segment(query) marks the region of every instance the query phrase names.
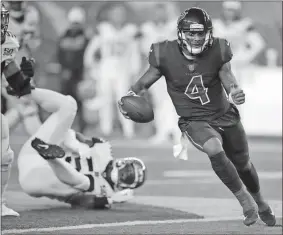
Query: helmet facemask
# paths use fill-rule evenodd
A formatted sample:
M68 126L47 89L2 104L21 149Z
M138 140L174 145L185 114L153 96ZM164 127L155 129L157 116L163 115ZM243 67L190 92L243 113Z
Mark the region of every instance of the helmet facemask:
M144 183L146 175L146 169L144 164L140 159L131 157L133 158L127 158L117 159L113 161L113 168L111 174L111 179L114 184L117 188L125 189L129 188L130 189L134 189L140 187Z
M177 25L178 33L178 37L181 48L186 52L192 55L197 55L201 53L212 44L213 40L212 29L212 24L210 19L207 13L203 10L199 8L192 8L185 11L181 16L178 21Z
M6 35L7 29L8 31L9 19L9 12L2 3L1 10L1 44L4 43Z

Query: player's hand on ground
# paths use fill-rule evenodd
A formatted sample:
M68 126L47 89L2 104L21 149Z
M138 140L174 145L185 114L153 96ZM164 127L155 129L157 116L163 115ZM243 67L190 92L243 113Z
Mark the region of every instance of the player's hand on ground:
M34 75L34 60L32 59L27 60L27 58L26 57L22 57L22 60L20 66L21 70L24 74L25 76L29 77L33 77Z
M234 84L233 83L230 87L230 95L229 95L234 103L237 105L243 104L245 101L245 94L243 90Z
M130 119L128 115L126 114L128 113L123 110L123 103L121 98L118 102L118 106L119 110L123 116L127 119ZM135 92L131 91L130 91L125 95L128 96L136 96Z
M119 191L113 194L113 197L112 195L111 199L113 202L114 203L122 203L127 201L133 198L134 197L133 195L134 191L131 189L125 189L120 191Z

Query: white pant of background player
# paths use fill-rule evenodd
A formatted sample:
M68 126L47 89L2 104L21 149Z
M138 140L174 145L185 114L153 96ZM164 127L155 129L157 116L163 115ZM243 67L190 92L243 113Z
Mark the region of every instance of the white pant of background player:
M77 105L74 99L69 96L64 96L58 93L48 90L35 88L37 89L32 91L31 98L45 110L52 113L46 121L41 126L38 130L23 146L18 157L19 182L24 192L31 196L38 197L45 196L54 199L63 200L70 196L82 191L86 191L89 186L89 181L86 176L78 172L68 163L62 159L47 160L43 159L31 145L31 141L36 137L48 143L53 144L60 145L64 139L74 120L77 110Z
M129 67L125 63L121 63L117 58L105 58L104 61L101 61L99 71L99 76L97 82L97 94L100 98L103 104L100 106L99 113L99 120L100 126L102 133L108 136L113 133L113 127L115 112L118 113L118 117L121 124L124 136L129 138L134 135L134 123L131 121L124 118L118 110L116 110L117 106L118 99L127 93L132 82L133 73Z
M171 134L174 144L180 142L181 132L178 126L178 117L170 97L167 92L167 88L165 78L161 77L155 84L153 84L150 90L154 107L154 111L155 119L154 119L156 130L156 134L149 140L153 143L160 143L167 140Z

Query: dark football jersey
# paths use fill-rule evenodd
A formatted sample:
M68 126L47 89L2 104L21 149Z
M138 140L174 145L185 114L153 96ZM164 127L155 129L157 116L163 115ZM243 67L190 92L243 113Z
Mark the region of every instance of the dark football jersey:
M175 107L177 114L182 117L186 117L190 120L200 120L209 121L221 116L229 109L230 105L218 74L221 66L232 59L232 52L229 44L225 39L215 38L212 46L192 60L185 58L180 49L177 40L160 42L161 43L152 44L149 56L149 64L159 69L162 74L165 77L167 85L167 90Z

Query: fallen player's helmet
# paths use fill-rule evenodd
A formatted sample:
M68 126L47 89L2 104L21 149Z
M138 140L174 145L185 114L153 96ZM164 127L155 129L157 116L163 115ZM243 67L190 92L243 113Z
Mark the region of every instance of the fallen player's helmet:
M180 45L182 49L188 52L193 55L199 54L211 45L213 41L212 28L212 22L210 17L205 10L197 7L193 7L184 11L179 18L177 22L177 30L178 40Z
M143 185L146 179L146 169L145 165L142 160L134 157L131 157L127 158L115 159L113 162L113 168L111 174L111 178L113 182L117 188L126 189L126 188L133 189L137 188Z
M9 19L9 12L3 3L1 5L1 44L4 43L6 35L7 29L8 31Z
M8 7L10 12L10 16L13 18L18 19L24 17L25 11L26 11L27 3L28 2L22 1L9 1L8 3Z

